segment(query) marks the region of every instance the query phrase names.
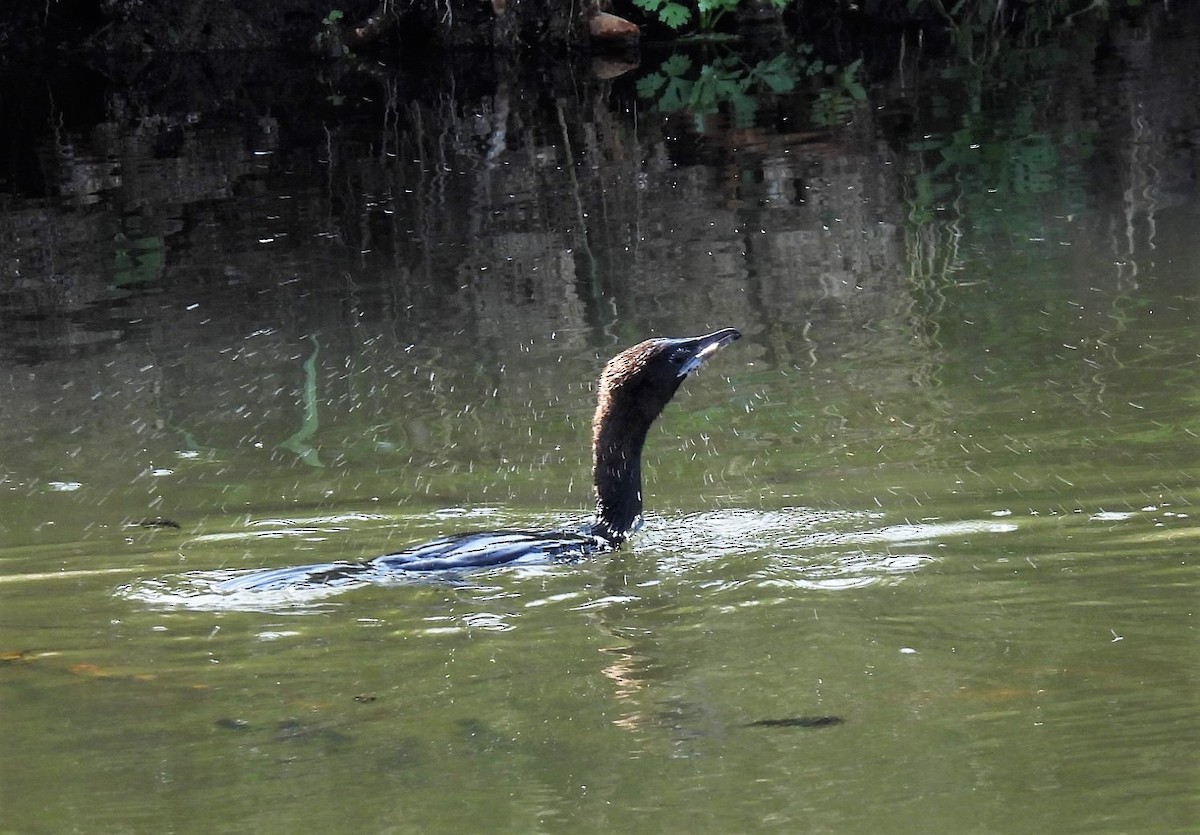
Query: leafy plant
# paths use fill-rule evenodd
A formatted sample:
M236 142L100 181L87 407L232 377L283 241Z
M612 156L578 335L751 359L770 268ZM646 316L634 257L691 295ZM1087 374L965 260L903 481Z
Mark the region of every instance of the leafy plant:
M704 64L694 73L692 60L683 55L674 55L663 62L658 71L642 77L637 84L638 96L656 100L655 107L662 112L688 111L699 117L717 111L723 104L731 108L734 126L744 127L753 125L758 107L757 95L764 92L779 94L793 91L802 76L828 78L813 104L813 122L828 127L843 121L855 103L866 100L866 91L860 80L862 60L843 66L825 63L819 59L810 59L811 47L806 45L793 53L784 52L750 67L735 56L726 56Z
M736 56L727 56L702 65L693 79L692 74L693 63L688 57L676 54L664 61L659 70L640 79L637 85L638 95L643 98L656 98L655 108L664 112L688 111L699 117L716 112L722 104L728 104L732 109L734 125L743 126L753 125L758 105L754 93L756 87L764 87L775 93L788 92L794 88L797 69L790 55L783 53L768 61L763 61L751 67L745 66Z
M637 94L644 99L657 97L656 108L666 112L673 112L684 109L690 99L693 82L688 81L685 77L692 67L692 61L684 55L675 54L663 62L658 72L650 73L637 81Z
M678 29L691 19L691 10L686 6L673 0L633 0L636 6L648 12L657 14L661 22L673 29Z
M672 29L677 30L695 19L699 30L703 32L712 32L719 21L728 13L735 10L741 3L750 0L672 0L632 0L636 6L652 14L656 14L660 21ZM792 0L767 0L776 9L783 9Z
M831 83L822 89L813 105L812 117L815 124L825 127L830 127L843 122L856 104L865 101L867 97L866 91L859 79L863 59L858 59L843 67L817 62L809 65L810 70L818 63L821 63L821 70L829 76Z

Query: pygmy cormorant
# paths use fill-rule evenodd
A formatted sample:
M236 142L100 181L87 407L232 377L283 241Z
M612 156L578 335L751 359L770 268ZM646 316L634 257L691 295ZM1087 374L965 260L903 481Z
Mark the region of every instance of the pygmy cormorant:
M738 330L727 328L702 336L678 339L658 338L646 340L618 354L606 364L599 379L597 405L593 421L593 477L597 503L594 517L574 530L543 531L508 530L466 533L442 538L364 562L336 562L253 572L218 584L217 591L278 590L402 576L410 572L452 571L515 564L566 561L616 550L641 523L641 457L648 430L686 378L718 350L741 337Z

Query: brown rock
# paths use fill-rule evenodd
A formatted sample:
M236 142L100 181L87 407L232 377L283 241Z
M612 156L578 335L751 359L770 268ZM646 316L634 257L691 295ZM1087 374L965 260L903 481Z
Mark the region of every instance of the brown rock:
M623 18L606 12L597 12L590 17L588 22L590 34L593 39L609 41L632 41L640 38L640 30L638 26Z

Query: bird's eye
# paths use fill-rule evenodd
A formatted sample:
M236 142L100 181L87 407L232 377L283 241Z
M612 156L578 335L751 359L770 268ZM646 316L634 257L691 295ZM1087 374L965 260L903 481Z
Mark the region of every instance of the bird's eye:
M681 365L686 360L688 353L685 349L675 349L670 356L670 362L676 366Z

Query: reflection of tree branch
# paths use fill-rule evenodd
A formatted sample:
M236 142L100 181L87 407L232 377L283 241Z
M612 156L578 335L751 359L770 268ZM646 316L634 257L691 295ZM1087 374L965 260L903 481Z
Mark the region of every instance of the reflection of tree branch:
M929 4L939 16L940 16L952 26L956 25L953 17L948 13L940 0L926 0Z
M316 36L315 43L316 49L336 58L345 55L351 47L360 46L377 40L398 23L399 18L393 0L380 0L379 4L371 14L357 26L345 26L340 21L342 12L332 12L324 20L324 29Z
M491 133L487 145L487 150L484 160L485 167L494 168L507 149L508 143L508 126L510 115L510 99L509 86L506 79L502 79L499 83L493 98L494 106L494 115Z
M1107 0L1092 0L1092 2L1087 6L1074 12L1067 13L1062 20L1065 25L1072 25L1075 17L1099 10L1103 12L1108 12L1108 5Z
M356 26L339 26L336 20L326 20L326 30L318 38L318 44L334 55L343 54L346 48L361 46L377 40L399 25L400 15L395 0L381 0L372 13ZM494 16L499 19L506 14L507 0L490 0ZM443 24L453 24L453 12L449 0L446 0L444 12L441 19Z
M593 297L597 298L603 295L598 283L597 261L591 247L591 236L589 231L588 214L584 208L582 191L573 161L575 157L565 114L561 100L556 99L555 106L563 142L565 165L571 185L571 194L574 199L578 227L580 231L581 253L589 265L588 271Z
M278 445L296 454L304 463L314 467L323 467L317 449L310 445L309 440L317 431L319 427L316 362L320 348L316 335L310 334L308 338L313 342L313 353L303 362L304 384L302 393L304 412L301 428L291 436Z
M359 45L373 41L382 36L387 30L399 21L392 0L381 0L375 11L364 20L362 24L352 30L353 37L349 39L350 45Z

